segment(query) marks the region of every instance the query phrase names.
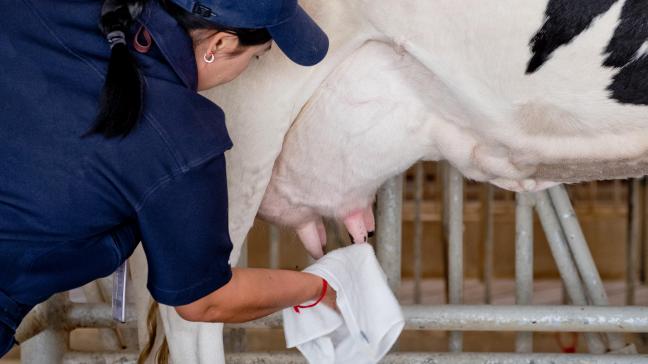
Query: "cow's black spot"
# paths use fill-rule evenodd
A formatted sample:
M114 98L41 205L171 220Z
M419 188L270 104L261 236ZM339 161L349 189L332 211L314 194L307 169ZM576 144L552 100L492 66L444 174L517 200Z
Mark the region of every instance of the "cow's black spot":
M620 22L606 50L610 54L604 62L604 66L620 68L619 73L614 76L612 84L608 88L612 93L612 97L622 103L639 104L648 105L648 55L639 55L642 45L648 41L648 0L627 0L622 11Z
M612 67L623 67L634 59L644 42L648 41L648 1L644 0L627 0L623 7L621 17L618 25L611 40L606 49L609 54L604 63L605 66Z
M602 65L620 69L607 89L611 92L611 97L622 103L639 104L648 105L648 52L639 53L645 43L648 48L648 0L626 0L623 6L619 22L609 43L605 49L607 56ZM545 22L540 30L534 35L529 44L533 54L528 64L526 74L533 73L543 65L557 48L568 43L590 26L594 19L607 11L618 0L550 0L545 11Z
M557 48L570 42L578 35L588 28L595 18L606 12L617 0L550 0L545 11L545 21L542 27L534 36L530 41L530 45L533 55L528 64L526 72L527 74L535 72L538 68L542 66L545 62Z
M618 74L613 78L613 82L608 88L612 93L612 97L622 103L637 104L641 104L648 105L648 57L644 56L637 60L632 62L621 68Z

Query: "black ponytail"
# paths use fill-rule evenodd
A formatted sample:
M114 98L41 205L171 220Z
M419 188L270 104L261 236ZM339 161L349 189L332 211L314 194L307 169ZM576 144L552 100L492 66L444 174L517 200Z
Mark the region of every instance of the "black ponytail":
M87 134L103 134L106 138L125 137L135 128L142 113L143 93L143 81L136 61L128 49L125 38L131 24L141 11L145 0L107 0L103 3L100 27L111 48L111 54L105 81L100 98L99 111L94 126Z
M143 108L143 80L135 59L128 49L125 39L128 30L133 21L141 12L144 4L148 0L104 0L100 22L100 27L111 48L111 55L105 82L100 99L99 111L94 126L84 136L95 134L101 134L108 138L125 137L135 128L141 116ZM263 44L272 39L267 29L247 29L223 27L210 22L206 19L186 11L168 0L159 0L166 9L188 32L195 29L209 29L226 32L237 35L242 46L249 46Z

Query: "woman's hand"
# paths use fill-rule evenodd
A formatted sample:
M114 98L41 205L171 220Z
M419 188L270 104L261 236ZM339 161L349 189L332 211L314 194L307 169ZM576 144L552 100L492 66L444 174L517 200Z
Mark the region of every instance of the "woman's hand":
M322 303L333 309L337 312L340 313L339 309L337 306L336 302L337 294L335 290L329 285L325 296L322 300L321 303Z

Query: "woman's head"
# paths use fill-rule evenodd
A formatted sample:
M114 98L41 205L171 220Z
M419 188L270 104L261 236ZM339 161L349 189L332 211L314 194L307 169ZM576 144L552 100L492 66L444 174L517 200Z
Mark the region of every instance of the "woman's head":
M220 0L216 3L210 0L197 3L193 0L151 0L161 2L166 9L190 35L193 41L198 77L198 89L203 90L231 81L244 71L253 57L263 55L270 47L270 40L274 39L279 48L293 61L301 65L314 65L322 59L328 50L328 39L324 33L294 0L271 0L260 2L256 0ZM143 85L136 61L129 51L125 41L125 34L147 0L104 0L100 22L101 28L110 43L111 53L106 80L102 92L99 111L95 125L87 134L99 133L108 138L128 135L134 128L142 113Z
M230 81L242 73L247 67L252 58L260 56L269 50L271 45L271 36L265 28L255 29L235 28L220 26L198 15L190 13L168 0L163 0L162 3L166 9L191 36L194 47L198 75L198 90L205 90Z

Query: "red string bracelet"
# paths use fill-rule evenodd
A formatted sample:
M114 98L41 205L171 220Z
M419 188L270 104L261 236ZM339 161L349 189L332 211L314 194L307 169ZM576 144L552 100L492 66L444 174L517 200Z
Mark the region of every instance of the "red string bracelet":
M305 306L301 305L299 305L293 306L293 308L296 313L300 313L300 309L311 308L315 306L321 302L325 296L327 291L328 286L328 282L323 278L322 279L322 291L320 297L313 303Z

